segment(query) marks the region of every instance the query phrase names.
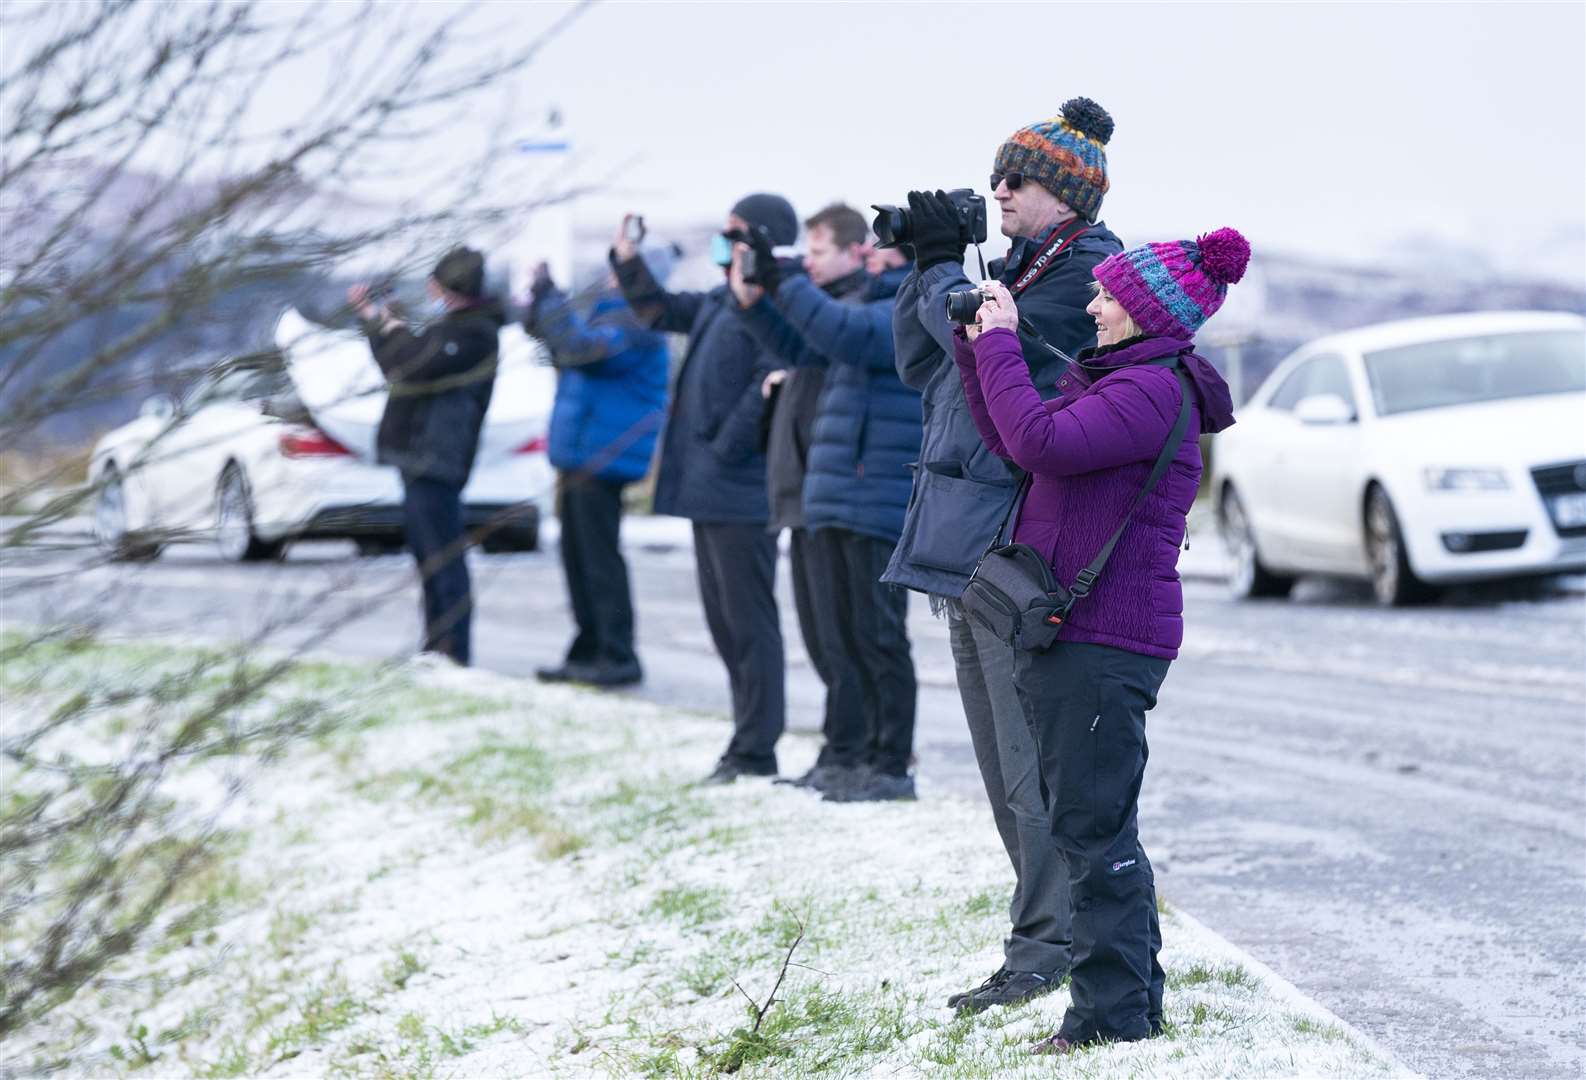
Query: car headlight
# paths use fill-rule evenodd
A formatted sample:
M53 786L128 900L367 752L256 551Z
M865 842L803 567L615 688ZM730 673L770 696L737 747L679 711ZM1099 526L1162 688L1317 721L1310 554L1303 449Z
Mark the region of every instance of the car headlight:
M1502 470L1495 468L1447 468L1429 467L1424 470L1425 486L1432 491L1490 491L1507 490L1509 484Z

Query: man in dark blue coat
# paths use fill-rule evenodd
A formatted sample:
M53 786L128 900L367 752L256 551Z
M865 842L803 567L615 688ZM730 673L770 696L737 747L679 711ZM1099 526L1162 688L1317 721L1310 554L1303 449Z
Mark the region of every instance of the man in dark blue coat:
M560 551L577 632L562 664L535 671L542 681L575 681L610 687L635 684L643 678L634 643L634 614L628 570L619 546L623 488L647 474L664 414L668 373L668 352L664 336L639 324L619 292L613 275L582 312L554 284L544 263L536 268L524 324L526 331L544 342L559 373L549 432L549 460L558 473L557 512L561 527ZM645 256L655 279L664 281L671 256L659 249Z
M767 531L766 459L760 445L761 384L774 366L734 313L736 304L725 282L708 292L667 292L649 272L625 229L620 228L610 258L624 296L641 322L657 330L688 334L688 348L676 381L662 438L654 500L654 512L691 519L701 599L714 644L727 669L733 702L734 734L707 783L729 783L744 775L776 775L776 745L785 725L784 655L775 595L776 538ZM725 231L737 234L760 227L777 246L795 242L799 222L788 200L767 193L742 198L726 217ZM718 235L712 251L725 276L732 257L732 241Z
M901 529L910 487L908 466L917 456L921 433L919 394L901 383L892 360L892 298L904 272L874 279L863 270L866 221L850 207L835 204L806 221L808 240L807 277L777 274L765 251L760 251L761 285L747 284L736 266L731 281L745 325L799 377L825 371L825 381L812 421L802 485L802 528L796 530L794 584L811 659L827 685L826 742L814 768L796 783L816 789L835 802L914 798L911 759L917 686L906 628L907 592L879 580Z
M997 827L1016 876L1002 966L975 989L948 998L948 1006L969 1011L1021 1001L1056 988L1071 965L1071 920L1066 865L1053 839L1040 779L1039 760L1013 682L1013 649L966 619L958 600L980 558L996 538L1023 478L984 446L967 411L953 355L953 329L944 312L946 294L972 288L963 268L965 249L954 207L943 193L910 192L917 270L900 287L894 319L897 372L924 397L924 434L908 517L884 579L929 594L933 610L945 613L969 731ZM1025 323L1019 335L1034 384L1046 396L1055 395L1066 366L1047 346L1072 354L1095 342L1095 324L1088 314L1094 266L1123 247L1097 216L1108 185L1104 148L1113 130L1112 118L1095 102L1076 97L1063 105L1060 115L1026 126L1007 138L994 156L991 189L1000 211L1001 231L1013 241L1005 265L992 271L1014 292ZM1161 981L1155 980L1158 1015Z
M439 653L466 667L471 657L471 587L466 561L460 497L476 456L479 435L492 393L497 366L499 330L506 318L500 303L484 294L484 261L479 252L457 247L438 262L428 281L428 291L442 313L423 330L411 330L382 305L373 304L366 284L349 289L349 302L361 320L375 358L389 382L389 394L377 435L377 461L398 468L404 487L404 521L407 544L416 560L423 589L423 651Z

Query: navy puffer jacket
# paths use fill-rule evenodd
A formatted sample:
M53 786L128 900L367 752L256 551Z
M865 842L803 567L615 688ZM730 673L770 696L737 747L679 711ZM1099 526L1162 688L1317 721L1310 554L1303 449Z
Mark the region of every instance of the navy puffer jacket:
M921 401L919 393L903 384L893 360L892 299L906 271L899 270L869 281L866 289L846 290L843 299L835 298L804 277L787 278L778 286L773 303L763 301L740 314L759 340L787 364L827 367L825 386L813 431L804 489L805 525L810 528L839 527L892 544L899 538L911 488L909 465L917 459L921 440Z
M524 320L525 330L545 343L559 372L549 432L550 465L562 472L587 472L607 481L628 482L641 478L648 470L664 415L668 374L668 352L663 335L641 326L619 293L607 291L597 295L585 319L562 292L552 287L536 295Z
M760 446L761 383L774 365L734 313L738 305L724 284L707 292L665 292L639 257L617 262L613 254L612 265L626 300L641 323L656 330L688 334L688 349L677 377L663 434L653 504L654 512L706 523L765 525L768 519L765 455Z

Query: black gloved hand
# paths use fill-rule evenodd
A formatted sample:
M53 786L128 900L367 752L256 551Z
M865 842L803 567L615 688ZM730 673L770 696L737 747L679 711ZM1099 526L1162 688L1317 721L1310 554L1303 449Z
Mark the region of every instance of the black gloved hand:
M912 233L918 269L922 272L934 265L951 262L962 263L965 247L961 237L957 209L944 191L933 192L909 191L908 199L913 225Z
M753 252L756 280L752 283L759 285L769 293L774 293L783 278L783 269L776 258L769 234L764 228L751 228L748 232L748 242Z

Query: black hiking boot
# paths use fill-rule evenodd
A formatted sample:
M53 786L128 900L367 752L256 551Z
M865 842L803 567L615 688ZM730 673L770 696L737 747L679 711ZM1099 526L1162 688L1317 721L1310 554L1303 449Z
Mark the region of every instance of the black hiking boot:
M976 994L983 994L1001 983L1011 973L1004 967L1000 967L979 985L971 990L954 994L949 997L946 1002L947 1007L956 1009L968 998Z
M990 1007L1014 1004L1040 996L1058 988L1063 978L1059 973L1006 972L1003 979L994 986L981 990L970 991L955 1007L960 1013L981 1011Z

